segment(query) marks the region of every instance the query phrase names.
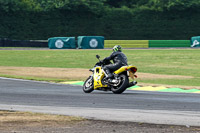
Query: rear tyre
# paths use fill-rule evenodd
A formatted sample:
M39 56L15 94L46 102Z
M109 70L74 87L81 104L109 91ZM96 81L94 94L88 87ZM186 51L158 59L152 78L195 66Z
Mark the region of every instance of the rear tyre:
M94 83L93 76L90 76L85 82L83 86L83 91L86 93L91 93L94 89Z
M128 75L127 77L125 74L121 74L120 76L119 74L119 77L121 80L120 84L117 86L115 87L114 85L111 89L111 91L116 94L120 94L124 92L126 89L129 83Z

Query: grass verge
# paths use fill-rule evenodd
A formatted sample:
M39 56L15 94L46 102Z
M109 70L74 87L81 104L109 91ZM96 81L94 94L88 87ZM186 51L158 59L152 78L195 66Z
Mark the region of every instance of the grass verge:
M178 79L180 78L172 79L139 79L139 82L144 83L151 83L160 84L175 85L198 86L200 86L199 77L200 79L200 70L199 72L200 64L200 59L199 61L200 53L200 49L135 49L127 50L127 49L122 51L127 55L130 64L132 64L138 67L138 72L155 74L191 76L194 78L184 79ZM34 67L57 68L83 68L87 69L92 68L97 61L95 57L96 53L100 55L102 60L105 57L110 55L111 50L0 50L0 66L6 66L29 67ZM46 80L50 81L52 80L63 81L63 79L51 78L46 77L46 78L26 76L21 76L19 75L15 77L42 80ZM1 76L5 76L9 77L16 76L11 73L7 74L3 73L0 73ZM69 78L66 80L76 80L76 78ZM77 71L77 75L81 74L81 71Z

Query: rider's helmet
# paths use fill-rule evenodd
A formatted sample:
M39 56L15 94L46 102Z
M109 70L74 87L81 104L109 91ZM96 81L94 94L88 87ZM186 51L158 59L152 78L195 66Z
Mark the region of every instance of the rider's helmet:
M120 45L115 45L113 48L114 53L115 52L119 51L120 53L122 50L122 49Z

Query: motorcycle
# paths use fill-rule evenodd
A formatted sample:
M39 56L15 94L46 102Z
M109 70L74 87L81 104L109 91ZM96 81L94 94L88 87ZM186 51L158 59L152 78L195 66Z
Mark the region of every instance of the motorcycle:
M138 68L132 65L127 66L123 66L117 70L113 72L114 78L110 80L106 79L107 75L103 69L103 65L104 66L111 63L110 61L101 61L99 55L96 55L96 58L100 61L95 64L94 68L88 70L94 73L88 77L83 86L83 91L86 93L90 93L95 90L110 91L111 91L115 94L120 94L122 93L129 87L136 85L138 83L135 81L133 81L129 83L129 77L131 77L133 79L138 77L135 74Z

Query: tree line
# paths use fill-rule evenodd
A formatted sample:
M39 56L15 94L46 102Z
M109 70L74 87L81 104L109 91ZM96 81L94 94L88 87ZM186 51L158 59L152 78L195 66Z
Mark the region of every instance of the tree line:
M53 36L67 36L90 35L101 35L105 36L109 39L184 39L189 36L198 35L200 29L192 27L198 27L199 20L196 19L199 17L200 0L125 0L0 0L0 36L4 36L19 39L44 39Z
M104 11L109 9L118 8L123 8L121 9L127 8L133 11L144 10L165 11L176 10L183 11L187 9L198 9L200 6L200 1L198 0L147 0L0 0L0 9L7 12L14 11L30 11L37 12L46 11L50 11L59 9L64 10L68 10L75 11L80 9L86 11L92 12L95 13L99 13L100 11Z

